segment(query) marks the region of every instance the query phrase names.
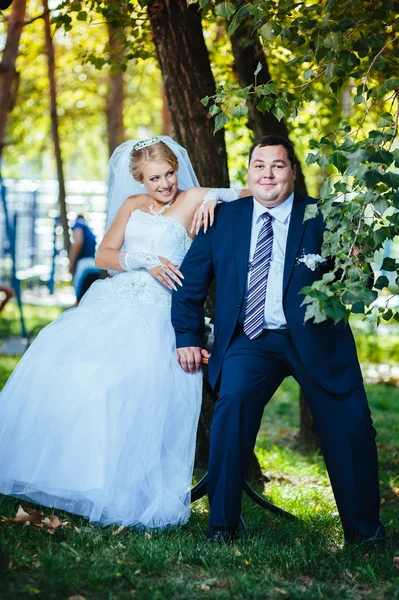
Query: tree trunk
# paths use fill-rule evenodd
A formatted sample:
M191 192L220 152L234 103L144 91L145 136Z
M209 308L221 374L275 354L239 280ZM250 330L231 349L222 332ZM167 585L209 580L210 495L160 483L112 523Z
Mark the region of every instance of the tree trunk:
M171 117L164 88L162 84L161 94L162 92L162 109L161 113L162 125L161 131L162 135L166 135L172 138L172 124Z
M109 155L111 156L116 147L125 141L125 134L123 118L124 101L125 97L124 72L121 70L117 72L113 72L111 67L109 80L106 109ZM108 25L109 41L109 50L112 63L115 66L123 64L124 56L124 44L122 42L124 35L123 30L116 30L110 25Z
M257 84L262 85L268 83L271 79L266 57L258 36L252 32L252 25L250 19L241 24L231 38L234 60L233 68L242 87L246 87L254 83L254 73L259 63L263 66L262 70L257 74ZM272 112L261 113L253 103L251 96L249 96L247 101L248 111L248 128L255 132L256 138L268 135L278 135L289 138L288 130L284 120L279 121ZM297 192L306 194L306 186L300 163L297 164L297 176L295 184L295 188Z
M203 35L200 14L195 6L187 7L186 0L150 0L148 8L156 51L162 73L165 93L167 101L172 125L173 137L187 150L201 186L228 187L229 183L226 148L223 129L213 136L213 121L210 117L206 108L201 103L202 97L214 95L216 90L209 58ZM199 422L197 442L196 465L205 468L209 457L210 424L213 412L213 402L209 393L204 391L202 410ZM250 468L250 475L255 479L260 479L262 475L258 461L255 456ZM213 305L214 294L211 289L209 306Z
M251 20L246 20L231 37L234 60L233 67L242 88L253 84L254 73L259 63L262 64L262 69L257 76L257 84L267 84L271 79L266 57L258 36L253 34ZM260 113L249 96L247 101L248 111L248 127L253 130L257 138L266 135L280 135L288 138L288 128L283 120L279 121L272 112ZM311 413L301 389L299 398L300 412L300 428L298 434L298 443L300 448L306 451L318 448L320 444ZM300 162L297 166L297 176L295 184L295 191L306 194L306 185Z
M2 155L5 144L5 135L8 115L12 108L13 102L13 87L16 81L16 62L18 54L20 38L24 23L27 0L14 0L8 22L6 43L3 51L2 60L0 64L0 160Z
M45 33L45 40L46 52L48 60L48 74L49 80L50 102L51 131L53 140L56 163L58 183L59 183L59 204L61 223L63 229L64 247L69 253L70 245L70 241L67 215L66 198L65 184L59 134L59 129L57 109L57 97L55 73L55 56L50 24L50 15L48 5L48 0L43 0Z
M320 442L313 418L307 403L302 389L300 389L299 401L300 413L300 428L298 432L297 440L299 449L307 452L316 450L320 448Z
M200 184L213 187L228 187L229 182L226 152L223 129L213 136L213 119L209 116L207 108L202 105L200 101L206 95L211 96L215 94L215 84L203 35L201 21L201 15L196 6L187 6L186 0L150 0L148 9L157 56L162 73L165 91L172 122L174 139L185 147L189 155Z

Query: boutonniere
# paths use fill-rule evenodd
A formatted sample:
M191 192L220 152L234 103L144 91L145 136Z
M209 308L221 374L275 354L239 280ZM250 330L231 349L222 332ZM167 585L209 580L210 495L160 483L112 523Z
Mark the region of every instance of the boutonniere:
M303 264L308 268L313 271L314 271L318 268L320 264L321 264L327 261L318 254L303 254L302 256L297 259L297 264Z

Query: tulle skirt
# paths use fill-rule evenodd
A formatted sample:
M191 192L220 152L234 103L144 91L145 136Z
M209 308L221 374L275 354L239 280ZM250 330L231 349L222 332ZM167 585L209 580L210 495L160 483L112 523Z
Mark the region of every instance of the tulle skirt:
M0 492L87 517L91 522L106 525L113 523L150 529L182 524L188 520L197 425L201 402L202 374L185 374L176 360L174 331L170 321L170 293L146 272L140 271L97 282L91 287L78 308L67 311L42 331L25 354L0 395Z

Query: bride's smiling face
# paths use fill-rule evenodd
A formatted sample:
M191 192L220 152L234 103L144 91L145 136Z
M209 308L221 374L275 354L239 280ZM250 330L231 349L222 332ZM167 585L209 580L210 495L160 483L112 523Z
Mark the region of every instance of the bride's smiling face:
M151 161L144 166L142 174L142 182L145 186L150 196L158 202L165 204L171 201L175 196L178 190L178 182L176 170L166 161Z

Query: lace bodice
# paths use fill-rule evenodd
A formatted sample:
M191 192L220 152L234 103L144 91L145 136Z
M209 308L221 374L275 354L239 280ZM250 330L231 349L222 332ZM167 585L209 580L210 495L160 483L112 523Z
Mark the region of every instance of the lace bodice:
M124 249L131 254L144 253L151 253L166 258L175 264L180 265L191 244L191 240L185 229L181 224L174 220L164 216L155 216L144 212L140 210L137 210L132 213L125 230L125 240Z
M133 255L144 253L154 254L166 258L175 264L180 265L184 258L192 242L184 227L176 221L168 217L152 215L136 209L131 215L125 230L125 241L123 249ZM104 302L104 315L115 309L122 304L128 304L140 313L140 307L150 304L154 304L158 306L171 306L171 290L162 285L145 269L139 269L134 271L119 273L113 277L98 283L103 286L101 297Z

